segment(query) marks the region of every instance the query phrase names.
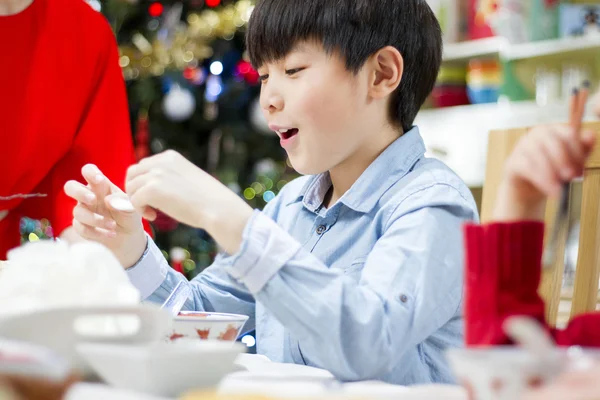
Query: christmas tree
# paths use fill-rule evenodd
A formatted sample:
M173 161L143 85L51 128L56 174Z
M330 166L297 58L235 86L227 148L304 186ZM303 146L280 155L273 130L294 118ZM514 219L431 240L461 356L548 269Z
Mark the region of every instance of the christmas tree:
M276 135L268 130L258 102L260 87L258 73L253 69L244 52L244 30L253 8L253 1L247 0L228 1L214 0L164 1L148 2L133 0L88 0L91 6L104 14L112 26L119 45L121 66L126 80L135 145L138 159L170 149L180 152L191 161L216 177L245 199L255 208L262 208L296 175L287 162ZM184 226L162 215L153 224L157 243L174 268L183 272L191 279L211 263L217 251L216 245L203 231Z

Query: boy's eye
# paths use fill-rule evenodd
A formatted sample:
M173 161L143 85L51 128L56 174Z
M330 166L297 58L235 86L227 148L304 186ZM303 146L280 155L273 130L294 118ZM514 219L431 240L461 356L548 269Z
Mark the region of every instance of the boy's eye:
M292 69L289 69L285 71L288 76L294 75L295 74L303 70L305 68L296 68Z
M259 80L262 82L266 81L269 76L268 74L264 74L266 75L261 75L259 76Z

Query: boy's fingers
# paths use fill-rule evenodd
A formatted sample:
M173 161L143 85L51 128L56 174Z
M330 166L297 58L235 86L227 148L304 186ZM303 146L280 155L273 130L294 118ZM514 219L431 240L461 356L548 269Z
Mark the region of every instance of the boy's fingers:
M143 208L143 212L142 214L143 218L149 221L153 221L156 220L157 216L157 211L152 208L147 206Z
M102 173L96 165L92 164L86 164L82 169L82 174L84 178L88 183L93 191L99 195L106 195L110 193L112 188L112 183Z
M150 221L154 221L157 217L157 211L152 207L148 205L153 192L152 188L148 186L143 186L137 190L135 194L130 197L132 205L136 209L140 211L144 218Z
M102 229L83 224L75 219L73 219L72 225L78 234L82 237L86 239L91 240L102 242L104 240L116 237L116 232Z
M77 181L71 180L66 183L64 188L65 193L70 197L81 203L85 204L89 206L94 207L96 203L96 195L87 187Z
M135 196L136 192L147 185L151 182L152 178L151 174L143 174L127 180L125 186L127 195L132 197Z
M115 230L117 227L117 223L113 220L94 213L86 207L81 205L77 205L73 210L73 215L76 220L81 223L90 227L106 229L111 230Z
M115 211L125 213L134 213L135 209L133 205L129 199L126 195L117 194L113 194L106 197L105 202L108 208Z
M96 165L92 164L86 164L82 169L82 175L90 185L96 185L100 184L104 181L105 177L104 176Z

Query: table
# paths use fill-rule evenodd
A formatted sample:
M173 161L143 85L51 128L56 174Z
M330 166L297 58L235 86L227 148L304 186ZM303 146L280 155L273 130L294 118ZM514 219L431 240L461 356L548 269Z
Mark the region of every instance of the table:
M261 394L275 398L290 399L297 398L308 399L312 398L321 399L333 398L337 399L366 398L373 400L381 399L412 400L467 400L467 394L461 387L448 385L401 386L372 381L349 383L340 383L327 371L301 365L274 363L262 356L243 354L237 361L238 370L226 376L221 382L216 391L220 394ZM165 398L153 396L112 388L103 384L80 383L73 387L66 396L65 400L104 400L108 398L112 400L172 400Z

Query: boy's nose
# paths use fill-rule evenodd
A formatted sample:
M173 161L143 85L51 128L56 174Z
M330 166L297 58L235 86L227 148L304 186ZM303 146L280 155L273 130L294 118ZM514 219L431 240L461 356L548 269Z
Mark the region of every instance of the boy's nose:
M278 94L272 93L261 93L260 100L261 107L267 112L271 113L277 111L281 111L284 106L284 102L282 96Z

